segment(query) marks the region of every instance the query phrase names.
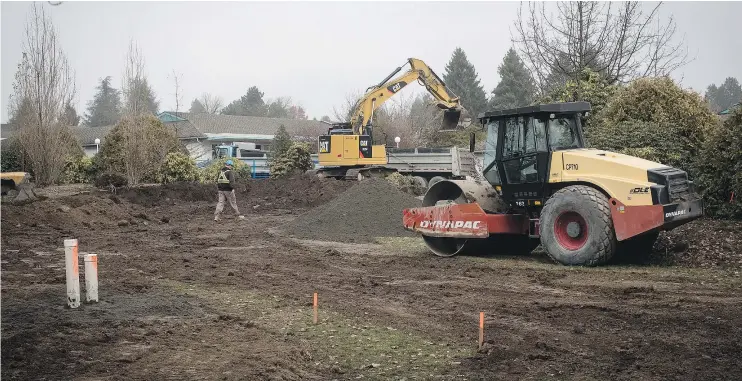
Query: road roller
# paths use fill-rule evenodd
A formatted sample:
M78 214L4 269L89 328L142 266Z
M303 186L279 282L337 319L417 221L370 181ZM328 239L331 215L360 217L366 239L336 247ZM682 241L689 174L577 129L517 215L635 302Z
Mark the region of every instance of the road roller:
M618 252L649 253L660 231L672 229L703 216L703 204L694 184L683 170L640 158L595 148L586 148L582 125L591 108L588 102L565 102L486 112L478 116L486 134L482 171L461 180L443 180L430 187L424 196L421 207L403 210L404 229L419 233L432 253L445 258L464 253L476 254L529 253L540 244L552 260L565 265L594 266L606 263Z

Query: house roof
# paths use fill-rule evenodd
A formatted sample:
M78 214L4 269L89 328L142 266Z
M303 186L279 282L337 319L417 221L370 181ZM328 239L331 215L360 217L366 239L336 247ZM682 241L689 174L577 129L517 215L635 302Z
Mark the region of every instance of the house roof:
M207 134L219 133L226 134L245 134L274 135L280 126L284 125L288 133L293 136L314 135L324 132L328 127L320 121L282 118L275 118L248 116L242 116L200 113L179 113L169 112L167 113L190 121L200 131Z
M114 127L112 124L108 126L90 127L73 127L73 131L79 142L84 146L95 145L95 138L101 139L101 144L105 139L108 134Z
M736 103L729 108L718 113L718 115L728 115L732 113L734 108L740 107L741 104L742 106L742 103Z
M101 139L101 144L114 127L112 124L108 126L92 127L74 127L73 130L78 139L83 146L90 146L95 144L95 139L97 138ZM165 122L164 125L170 127L174 127L176 130L178 138L182 139L205 138L205 135L198 131L193 124L186 120L182 122Z

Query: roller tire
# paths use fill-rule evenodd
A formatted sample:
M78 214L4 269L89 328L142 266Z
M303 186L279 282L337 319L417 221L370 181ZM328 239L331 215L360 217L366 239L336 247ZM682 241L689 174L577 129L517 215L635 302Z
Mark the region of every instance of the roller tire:
M540 220L541 243L548 255L555 261L562 264L572 266L595 266L606 263L614 256L617 246L608 198L599 191L591 187L582 185L574 185L559 190L548 199L541 213ZM565 226L564 221L568 220L566 216L578 216L585 225L577 237L565 236L567 228L560 229L555 223L559 220L561 226Z

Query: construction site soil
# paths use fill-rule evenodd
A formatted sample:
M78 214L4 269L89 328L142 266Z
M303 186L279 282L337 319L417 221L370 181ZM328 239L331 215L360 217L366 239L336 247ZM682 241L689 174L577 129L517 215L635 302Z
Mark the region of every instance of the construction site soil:
M433 257L418 239L395 229L402 219L387 220L385 209L396 210L410 203L379 198L378 215L361 214L358 236L344 230L338 242L327 242L330 225L303 223L308 216L327 216L333 205L344 208L337 224L352 220L352 211L374 206L367 195L382 189L384 184L348 182L301 177L291 179L250 181L239 188L236 198L247 219L213 222L215 190L208 186L184 184L135 188L115 194L91 189L82 194L57 196L24 205L2 204L2 379L121 380L183 379L318 380L345 379L536 380L742 380L741 222L703 219L663 235L641 265L612 265L596 268L571 268L551 263L542 255ZM81 254L95 253L99 255L100 302L67 309L63 244L64 238L78 238ZM485 312L485 345L477 349L479 311ZM312 324L312 294L318 292L319 324ZM301 232L306 241L289 237L282 229Z
M300 216L286 226L283 230L291 236L309 239L345 242L373 242L376 238L389 237L415 236L412 232L404 230L401 222L403 210L407 208L420 207L421 201L409 194L399 191L394 185L383 179L372 179L357 184L326 204L317 207Z

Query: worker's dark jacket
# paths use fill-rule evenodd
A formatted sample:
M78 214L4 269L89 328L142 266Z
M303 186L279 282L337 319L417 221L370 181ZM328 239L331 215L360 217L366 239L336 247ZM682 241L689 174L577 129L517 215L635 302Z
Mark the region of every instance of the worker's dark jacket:
M229 168L225 166L221 169L217 180L218 190L221 191L233 191L234 177L233 171Z

